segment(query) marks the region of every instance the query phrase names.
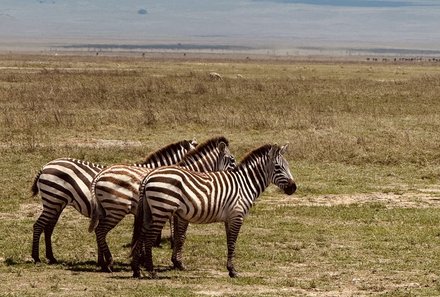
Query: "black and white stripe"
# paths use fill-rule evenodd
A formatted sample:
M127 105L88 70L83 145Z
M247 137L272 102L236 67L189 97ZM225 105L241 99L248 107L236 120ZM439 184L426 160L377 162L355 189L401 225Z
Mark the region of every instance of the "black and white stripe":
M62 212L66 206L71 205L83 215L90 218L94 206L91 201L90 187L93 179L104 167L104 166L80 160L68 158L61 158L52 161L43 166L35 178L32 187L32 191L33 197L39 193L42 199L43 209L33 227L32 259L36 262L40 262L39 253L39 243L41 235L44 231L45 236L46 252L46 257L49 263L56 263L57 261L53 254L51 237L55 226ZM195 147L194 141L189 141L185 140L170 145L148 156L146 160L137 166L147 166L153 168L156 163L159 166L175 164L191 149ZM180 159L175 161L176 157Z
M103 271L111 271L113 260L110 250L106 241L107 234L128 214L136 214L139 194L139 187L141 180L153 169L119 165L115 165L104 170L96 176L91 186L92 198L98 207L91 220L89 230L90 232L94 230L96 235L98 250L98 265L100 265ZM224 137L215 137L201 144L194 150L189 152L185 156L177 165L190 170L199 171L208 171L229 170L235 168L235 160L228 149L229 141ZM158 238L160 241L160 234Z
M134 278L140 276L139 260L145 251L147 271L153 275L152 246L154 239L165 223L173 214L179 218L175 231L175 243L172 259L175 268L183 269L182 256L182 250L188 223L202 223L225 222L228 251L227 267L231 278L237 274L233 264L236 240L244 218L257 198L268 186L272 182L289 195L296 191L296 185L290 172L288 164L283 155L287 146L266 145L255 150L246 156L234 171L207 173L199 173L173 166L159 168L154 170L142 180L140 188L140 199L136 221L139 226L135 226L133 235L132 266Z

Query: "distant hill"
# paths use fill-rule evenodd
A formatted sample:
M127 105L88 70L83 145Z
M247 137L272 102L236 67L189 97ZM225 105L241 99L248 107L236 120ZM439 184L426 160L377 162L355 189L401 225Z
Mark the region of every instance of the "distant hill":
M440 1L428 0L229 0L208 1L200 0L175 1L107 0L77 0L73 1L49 0L2 0L0 7L0 49L35 47L44 48L63 48L78 49L90 44L101 45L101 49L117 46L117 48L146 46L153 51L158 45L162 48L172 50L265 50L281 54L301 53L306 47L312 52L316 49L329 49L334 52L353 53L355 49L388 49L419 50L423 53L430 53L440 48ZM179 43L190 48L173 47Z

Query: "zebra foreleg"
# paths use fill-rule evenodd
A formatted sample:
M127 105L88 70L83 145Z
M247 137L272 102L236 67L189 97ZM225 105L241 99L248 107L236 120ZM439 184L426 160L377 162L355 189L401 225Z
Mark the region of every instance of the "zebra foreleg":
M175 216L174 219L174 228L175 226L174 235L174 244L172 258L173 267L174 269L185 270L186 268L182 262L183 247L186 237L186 233L188 226L188 222Z
M240 229L243 223L243 218L241 217L237 217L232 219L225 223L226 234L227 238L227 246L228 250L227 263L227 268L229 272L229 276L233 278L233 277L237 277L237 272L235 269L234 263L235 253L235 248L236 240L237 240Z

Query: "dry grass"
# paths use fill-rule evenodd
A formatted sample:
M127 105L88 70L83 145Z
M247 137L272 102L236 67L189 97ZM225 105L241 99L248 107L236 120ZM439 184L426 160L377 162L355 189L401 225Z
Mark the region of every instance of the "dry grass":
M0 60L0 124L1 180L0 233L4 239L0 241L0 295L35 296L50 294L76 296L126 295L177 296L212 295L272 296L293 295L323 296L380 295L388 296L419 295L431 296L438 294L438 214L435 203L419 210L414 203L401 208L397 202L390 210L379 200L368 204L368 197L386 194L418 200L429 188L432 201L439 197L438 184L440 173L440 105L440 68L426 64L386 64L334 62L250 61L197 61L96 57L4 56ZM224 268L225 245L222 225L192 227L187 249L188 272L163 272L164 279L136 281L129 278L128 250L122 246L130 241L130 219L112 232L111 243L117 257L119 270L111 276L94 272L95 247L92 236L86 233L87 219L72 211L66 211L55 231L55 252L64 264L52 266L29 264L32 225L39 212L38 204L29 197L29 187L35 172L48 161L61 156L69 156L107 164L138 161L150 152L176 140L195 137L201 141L221 133L230 139L232 151L240 158L250 149L268 142L290 143L289 160L299 186L298 194L289 201L280 200L282 196L273 188L262 198L247 220L239 239L237 264L242 279L229 280ZM362 192L362 204L312 204L326 195L354 198ZM154 253L163 268L168 265L169 250L163 249ZM208 72L219 72L224 80L211 80Z

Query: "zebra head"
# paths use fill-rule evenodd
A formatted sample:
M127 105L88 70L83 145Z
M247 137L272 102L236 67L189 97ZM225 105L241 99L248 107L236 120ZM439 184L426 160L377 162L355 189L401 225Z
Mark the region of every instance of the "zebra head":
M234 155L231 154L229 150L228 146L225 142L221 141L220 141L218 145L218 150L219 148L220 155L218 159L217 168L220 171L227 171L235 169L237 166Z
M269 153L269 157L272 159L273 163L271 178L272 183L276 185L286 193L284 194L291 195L296 191L297 187L293 179L292 175L290 171L288 162L283 155L286 152L288 144L280 147L276 145L272 147Z

